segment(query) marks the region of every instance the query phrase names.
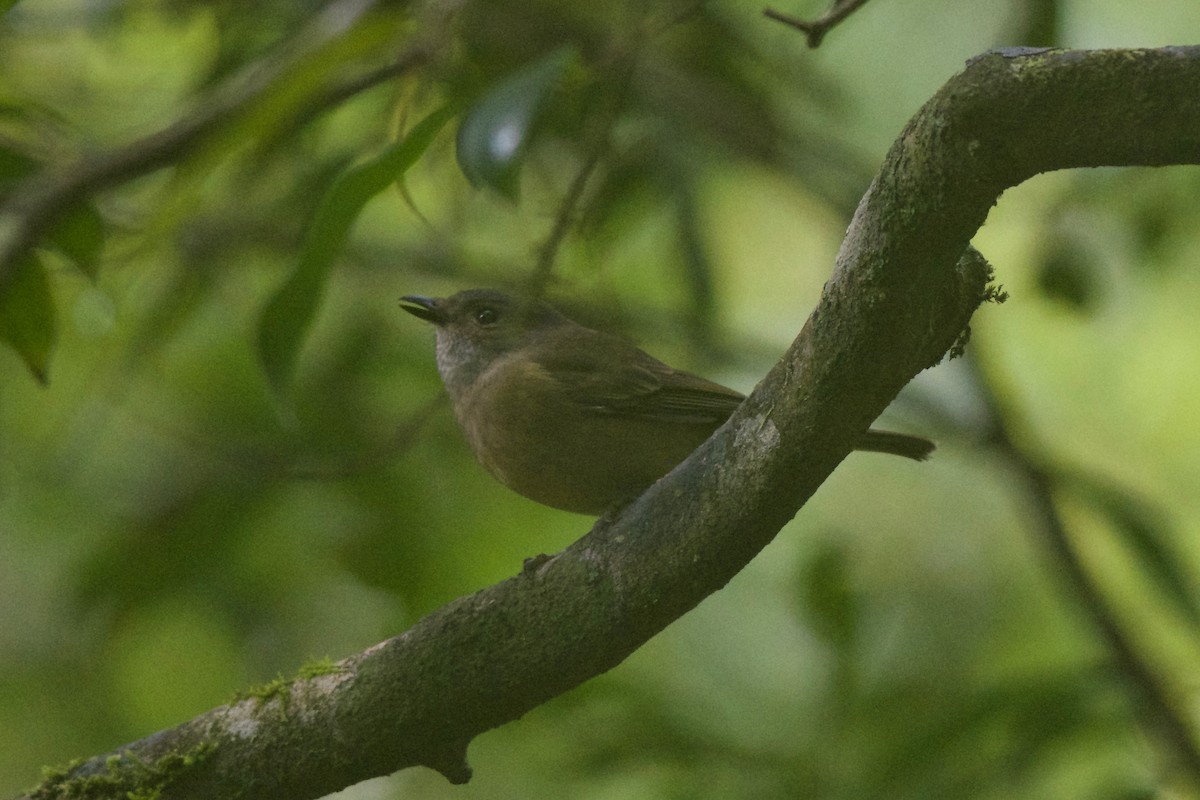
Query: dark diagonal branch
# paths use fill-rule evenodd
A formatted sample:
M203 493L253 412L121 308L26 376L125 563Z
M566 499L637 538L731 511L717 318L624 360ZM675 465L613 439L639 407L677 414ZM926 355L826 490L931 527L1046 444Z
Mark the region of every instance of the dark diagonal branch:
M545 240L538 249L537 258L533 271L528 281L530 297L539 297L544 293L551 276L557 254L569 231L581 202L586 186L601 161L605 148L603 142L596 142L588 150L558 208L553 225ZM606 128L601 136L607 136L608 132Z
M466 746L476 734L510 721L617 664L660 630L725 584L778 533L846 455L866 427L917 372L936 363L958 338L984 293L989 268L967 245L1001 192L1040 172L1068 167L1200 163L1200 47L1148 51L1050 52L977 58L928 102L901 132L855 215L819 304L788 351L730 420L693 455L619 515L541 565L433 612L404 633L313 677L301 678L264 699L244 699L98 758L43 786L37 797L65 795L73 780L92 774L117 783L127 774L167 798L313 798L364 779L418 764L433 767L455 781L467 780Z
M1115 609L1082 563L1072 543L1070 534L1056 501L1060 488L1052 470L1045 468L1027 448L1017 444L1010 431L1021 417L1000 400L988 371L972 358L973 370L988 412L989 442L995 446L1025 483L1052 563L1103 643L1117 669L1133 688L1139 711L1146 724L1159 733L1194 786L1200 786L1200 748L1180 706L1172 700L1170 690L1122 627Z
M597 107L590 115L590 123L584 133L583 159L560 203L551 229L537 251L537 257L532 273L527 281L527 295L533 298L541 298L550 282L557 255L573 224L583 201L585 190L609 149L611 132L623 107L631 78L638 59L638 54L651 33L642 33L634 38L627 52L615 57L608 69L615 73Z
M865 4L868 0L838 0L826 13L814 20L806 20L769 8L763 10L764 16L804 32L806 36L807 45L811 48L816 48L820 45L825 35L834 27L843 21Z

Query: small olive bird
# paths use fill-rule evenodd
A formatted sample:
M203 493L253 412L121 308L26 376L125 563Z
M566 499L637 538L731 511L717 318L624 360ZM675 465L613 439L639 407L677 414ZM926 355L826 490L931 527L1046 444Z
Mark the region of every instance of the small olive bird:
M436 326L436 363L462 431L479 462L502 483L525 497L558 509L596 515L630 501L683 460L715 431L745 399L743 394L663 363L621 338L579 325L544 303L525 301L496 290L472 289L443 298L404 296L404 310ZM855 448L925 460L935 447L931 440L871 428Z

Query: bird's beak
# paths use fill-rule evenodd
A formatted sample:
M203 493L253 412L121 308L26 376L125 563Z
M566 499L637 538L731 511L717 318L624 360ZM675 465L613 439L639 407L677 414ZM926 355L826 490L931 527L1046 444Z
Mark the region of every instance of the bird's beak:
M403 296L401 300L403 310L417 317L437 325L443 324L446 320L445 313L439 307L439 299L420 296Z

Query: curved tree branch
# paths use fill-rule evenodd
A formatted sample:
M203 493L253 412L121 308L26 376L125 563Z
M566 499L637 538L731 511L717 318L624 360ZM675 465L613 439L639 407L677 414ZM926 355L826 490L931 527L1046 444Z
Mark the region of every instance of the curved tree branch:
M857 210L820 303L789 350L726 425L679 467L624 510L552 559L426 616L408 631L313 677L301 678L264 699L244 699L91 761L43 785L34 796L64 795L72 779L149 781L166 798L314 798L360 780L414 765L430 765L454 781L467 780L466 746L476 734L509 721L617 664L657 632L730 580L788 521L849 452L857 437L916 373L937 362L956 340L985 292L988 267L967 244L1002 191L1040 172L1068 167L1200 163L1200 47L1150 51L1049 52L983 55L945 85L906 126Z

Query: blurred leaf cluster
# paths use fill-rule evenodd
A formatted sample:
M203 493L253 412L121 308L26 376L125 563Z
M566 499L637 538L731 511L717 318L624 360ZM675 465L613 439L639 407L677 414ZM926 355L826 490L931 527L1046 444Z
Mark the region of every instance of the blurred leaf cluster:
M103 751L185 719L313 656L343 657L404 629L424 612L518 570L524 556L557 550L587 529L587 519L536 507L496 486L472 462L440 397L427 331L398 315L397 297L489 285L547 292L576 318L634 337L657 355L748 390L804 322L872 168L909 114L969 56L1003 43L1147 47L1200 34L1200 16L1183 0L1135 13L1116 1L869 4L815 50L744 2L256 2L25 0L0 7L0 247L18 241L11 217L60 192L0 272L0 643L0 795L35 782L40 765ZM942 440L936 461L910 468L855 455L748 572L611 673L472 745L475 797L1195 797L1124 675L1060 578L1017 467L997 453L979 383L956 364L918 380L891 420ZM1050 176L1007 194L977 241L1015 297L980 316L973 343L1023 453L1051 471L1076 551L1187 718L1195 702L1200 510L1195 253L1200 174L1174 170ZM440 797L455 792L434 775L411 770L361 795Z

